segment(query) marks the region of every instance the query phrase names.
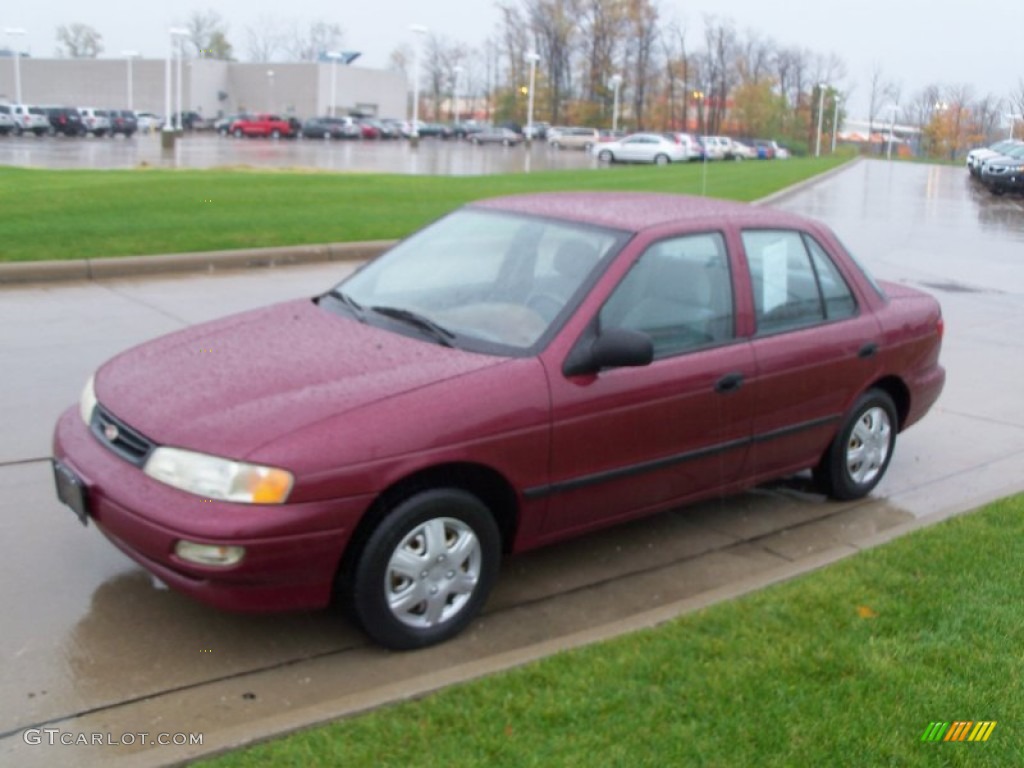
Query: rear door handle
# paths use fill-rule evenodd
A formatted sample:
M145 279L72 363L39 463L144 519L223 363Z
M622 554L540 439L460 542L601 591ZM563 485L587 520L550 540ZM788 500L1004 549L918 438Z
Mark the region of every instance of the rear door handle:
M735 372L726 375L719 379L715 386L715 392L723 394L738 390L742 385L744 378L742 373Z
M874 342L868 342L863 345L858 352L858 357L862 359L868 359L874 357L878 351L878 345Z

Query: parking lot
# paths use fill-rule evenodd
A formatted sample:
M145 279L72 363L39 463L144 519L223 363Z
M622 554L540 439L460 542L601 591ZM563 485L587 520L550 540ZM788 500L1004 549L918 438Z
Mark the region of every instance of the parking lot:
M51 429L60 410L75 402L85 377L102 361L130 345L205 319L323 290L350 268L335 264L199 276L120 280L0 289L0 337L8 373L0 382L0 493L4 630L0 642L4 667L0 689L0 763L23 766L160 765L189 757L187 747L51 747L26 745L21 733L29 726L75 732L203 732L207 751L401 698L622 630L632 620L649 623L850 553L890 533L1024 488L1024 403L1014 382L1024 375L1024 201L993 197L970 182L961 168L866 161L774 204L826 221L877 277L925 288L942 301L946 324L942 361L949 373L946 391L928 418L900 437L889 473L869 500L837 505L808 492L801 478L667 514L509 560L482 619L461 637L435 649L397 655L372 646L343 619L326 613L246 617L215 611L159 587L92 528L84 529L54 497L48 460ZM412 168L423 157L466 158L463 168L553 155L564 162L589 162L582 153L426 144L415 152L401 145L247 141L202 137L178 149L219 158L327 151L324 156L392 152ZM89 139L79 142L22 140L27 152L126 153L122 167L137 165L130 142ZM0 153L17 145L4 139Z
M150 167L188 168L239 167L305 168L337 171L451 175L472 175L597 167L596 160L582 150L557 150L537 141L531 148L496 145L475 146L464 141L423 138L415 149L405 140L238 139L210 133L187 133L179 140L173 150L162 150L159 133L121 137L37 137L29 135L0 137L0 165L47 168L125 168Z

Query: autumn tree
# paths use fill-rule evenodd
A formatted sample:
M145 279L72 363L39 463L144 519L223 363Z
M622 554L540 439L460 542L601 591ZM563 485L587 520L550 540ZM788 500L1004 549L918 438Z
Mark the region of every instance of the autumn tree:
M102 35L91 26L81 23L74 23L57 27L56 34L58 44L57 53L58 57L79 58L97 58L103 51Z
M232 60L232 46L227 40L227 27L220 14L212 10L193 11L183 25L188 32L187 40L193 49L192 53L198 57L226 60Z

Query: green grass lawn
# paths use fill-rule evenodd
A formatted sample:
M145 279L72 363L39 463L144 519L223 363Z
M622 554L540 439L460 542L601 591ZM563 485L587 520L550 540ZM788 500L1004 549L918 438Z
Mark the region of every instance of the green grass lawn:
M1022 693L1024 630L1024 496L1017 496L863 553L793 581L688 615L657 628L559 655L505 673L221 757L204 765L220 768L243 766L582 766L815 766L1019 766L1024 745L1024 697ZM930 721L991 720L998 722L987 743L925 743L920 740Z
M395 238L406 235L444 213L468 201L498 195L551 190L632 190L700 194L702 168L697 164L662 167L619 166L579 171L452 177L229 170L194 170L56 171L2 167L0 175L0 262L135 255ZM751 201L843 163L846 155L775 162L712 163L707 166L707 193L711 196Z

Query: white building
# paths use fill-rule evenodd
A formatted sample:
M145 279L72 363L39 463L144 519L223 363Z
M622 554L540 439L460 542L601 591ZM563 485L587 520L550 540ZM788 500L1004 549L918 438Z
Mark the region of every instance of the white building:
M339 116L355 112L383 117L406 118L407 85L403 74L329 62L270 63L266 64L230 62L199 58L182 62L182 103L184 111L196 111L208 118L245 111L286 113L302 117L329 114L333 103ZM165 101L165 63L164 59L63 59L42 59L22 56L19 61L22 100L25 104L133 109L163 114ZM14 57L0 57L0 101L14 102L16 93ZM131 95L129 99L129 66L131 70ZM172 78L176 78L176 67L172 62ZM332 99L332 81L336 88Z

